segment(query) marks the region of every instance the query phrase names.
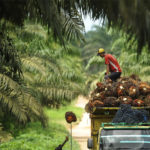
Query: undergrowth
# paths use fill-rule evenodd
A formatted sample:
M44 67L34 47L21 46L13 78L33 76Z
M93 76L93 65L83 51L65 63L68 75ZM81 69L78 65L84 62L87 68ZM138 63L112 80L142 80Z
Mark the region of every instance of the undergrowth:
M66 121L65 120L65 116L64 116L66 111L73 111L77 116L78 120L80 120L84 109L76 107L72 104L67 106L62 107L59 109L51 109L45 108L45 112L47 115L49 119L48 127L44 128L42 127L40 122L29 123L24 129L20 130L21 129L18 130L16 135L17 135L14 139L8 142L4 143L3 142L0 146L0 150L55 150L56 147L60 144L62 144L65 139L65 137L69 135L69 131L66 129L67 125ZM64 145L63 150L70 150L70 138L69 136L69 141ZM79 146L73 139L73 150L80 150Z

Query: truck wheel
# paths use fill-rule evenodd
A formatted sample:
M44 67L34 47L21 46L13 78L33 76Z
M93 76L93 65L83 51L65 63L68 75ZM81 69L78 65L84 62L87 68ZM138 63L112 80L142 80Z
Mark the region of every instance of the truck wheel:
M88 149L92 149L93 147L93 139L92 138L88 138L87 145Z

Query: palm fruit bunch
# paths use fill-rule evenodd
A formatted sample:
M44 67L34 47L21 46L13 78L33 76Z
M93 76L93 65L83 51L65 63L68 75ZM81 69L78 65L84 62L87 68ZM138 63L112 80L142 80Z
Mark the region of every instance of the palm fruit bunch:
M89 101L87 105L86 106L86 111L89 112L91 111L93 107L117 107L121 105L122 104L130 104L130 105L135 107L150 106L150 84L146 82L142 82L138 76L134 74L130 75L132 76L127 77L123 77L119 78L116 82L112 82L111 79L104 80L106 81L104 82L99 82L96 84L96 88L90 95Z
M139 85L140 92L141 94L146 95L150 93L150 85L149 85L145 82L141 82Z
M65 113L65 118L67 122L67 123L71 124L72 122L76 122L77 120L76 115L72 112L70 111Z
M116 106L117 107L119 103L118 102L116 97L105 97L105 99L103 101L105 107L115 107Z

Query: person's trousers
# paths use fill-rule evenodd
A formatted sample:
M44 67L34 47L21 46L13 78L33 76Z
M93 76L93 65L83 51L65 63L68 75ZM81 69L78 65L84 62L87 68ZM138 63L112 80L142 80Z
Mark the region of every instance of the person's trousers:
M106 79L110 78L112 81L116 81L119 77L120 79L121 73L122 72L111 72L111 74L107 75L106 74L104 78Z

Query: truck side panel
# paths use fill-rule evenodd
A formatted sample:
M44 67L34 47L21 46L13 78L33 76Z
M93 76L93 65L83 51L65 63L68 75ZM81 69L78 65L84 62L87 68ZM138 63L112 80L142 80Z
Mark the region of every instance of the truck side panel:
M93 140L93 149L91 150L97 150L97 143L98 141L97 140L98 132L102 122L111 122L114 116L115 115L95 115L91 114L90 116L91 120L91 136Z

